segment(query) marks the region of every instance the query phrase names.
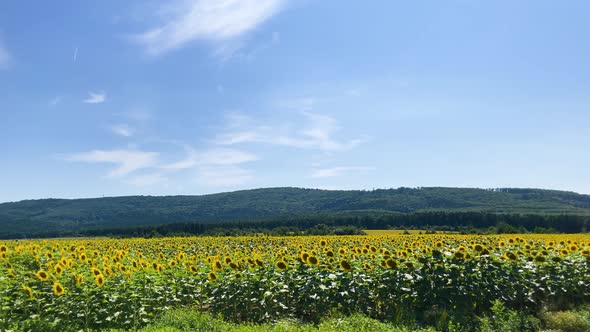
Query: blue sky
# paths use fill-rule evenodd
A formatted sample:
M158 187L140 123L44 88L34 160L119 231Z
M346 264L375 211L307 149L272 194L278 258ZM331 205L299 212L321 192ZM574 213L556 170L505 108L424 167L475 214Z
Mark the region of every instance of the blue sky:
M129 195L201 194L258 187L290 186L336 189L367 189L405 186L526 187L561 189L590 193L590 41L590 4L586 1L501 1L454 0L442 1L217 0L127 1L21 1L3 1L0 5L0 201L54 197L68 198Z

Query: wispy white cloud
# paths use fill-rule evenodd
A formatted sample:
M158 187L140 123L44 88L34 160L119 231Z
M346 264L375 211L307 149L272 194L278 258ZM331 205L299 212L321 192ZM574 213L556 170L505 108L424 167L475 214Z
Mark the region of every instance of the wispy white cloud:
M161 166L162 169L171 170L175 170L188 169L198 167L223 166L232 165L236 165L258 160L259 158L255 155L251 153L235 149L219 148L215 148L204 151L197 151L190 147L186 146L185 148L186 154L186 158L177 162L166 164Z
M88 92L89 97L87 99L83 100L84 103L88 103L93 104L102 103L106 101L106 93L103 92L101 93Z
M373 167L347 167L341 166L339 167L327 168L314 170L311 176L314 178L339 177L349 173L373 171L375 168Z
M123 177L135 171L153 167L158 163L159 153L155 152L148 152L133 150L93 150L93 151L76 154L66 157L66 160L75 162L98 163L107 163L116 164L116 168L109 172L109 177Z
M314 97L302 97L300 98L289 99L277 101L277 104L279 107L296 110L303 111L311 111L314 107L317 101Z
M4 45L0 35L0 69L4 69L8 68L9 65L12 60L12 57Z
M236 166L218 166L214 167L206 166L199 169L198 177L197 180L200 185L211 187L227 187L241 185L251 181L255 178L250 171Z
M62 97L60 96L56 96L50 100L49 103L50 106L54 106L58 104L62 101Z
M77 61L78 53L78 47L75 47L73 55L73 62L76 62Z
M117 124L110 127L111 130L114 134L125 137L130 137L134 135L136 130L132 128L126 124Z
M337 122L332 116L304 111L301 113L305 121L301 128L297 130L290 130L287 126L265 124L263 125L252 125L252 121L243 116L237 117L234 113L229 120L228 130L217 135L215 142L220 145L231 145L243 143L257 143L286 146L295 148L316 149L327 151L338 151L347 150L355 147L364 142L366 138L359 138L348 140L338 140L333 136L339 129Z
M150 174L146 174L132 177L124 182L137 186L142 186L140 187L148 186L152 186L164 183L168 181L168 178L164 176L160 173L154 173Z
M218 42L224 42L237 39L266 21L282 9L287 0L176 0L164 6L160 11L166 13L163 22L157 26L133 37L135 41L144 46L147 52L152 55L159 55L181 47L195 40L202 40Z

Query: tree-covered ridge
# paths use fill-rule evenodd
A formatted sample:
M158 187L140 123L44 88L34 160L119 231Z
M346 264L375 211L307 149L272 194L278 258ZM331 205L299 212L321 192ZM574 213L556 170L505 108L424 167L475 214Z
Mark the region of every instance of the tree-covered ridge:
M0 228L5 232L18 232L27 233L48 230L74 230L110 227L121 227L191 222L210 223L237 221L255 221L287 217L331 214L362 215L410 213L442 210L447 211L468 211L500 213L553 214L590 214L590 196L564 191L533 189L485 189L429 187L425 188L409 188L341 191L293 188L266 188L197 196L135 196L80 199L52 199L30 200L0 204Z

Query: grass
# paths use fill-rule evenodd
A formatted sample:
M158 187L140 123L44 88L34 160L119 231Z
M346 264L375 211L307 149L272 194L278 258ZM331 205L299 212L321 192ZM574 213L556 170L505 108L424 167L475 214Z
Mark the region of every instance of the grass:
M199 312L188 308L170 310L160 317L155 323L139 330L143 332L174 332L197 331L226 332L393 332L435 332L435 328L411 328L378 321L362 315L356 314L346 317L335 317L327 318L318 325L304 324L296 320L282 320L277 322L265 324L238 324L225 321L210 314ZM492 310L491 316L481 318L481 325L474 329L478 332L490 332L494 331L511 332L533 331L554 332L590 332L590 306L584 306L568 311L546 312L542 313L539 318L506 309L498 302ZM444 331L464 331L463 327L451 324ZM113 332L123 330L113 330Z
M294 320L284 320L270 324L234 324L208 314L201 313L190 309L176 309L167 312L155 323L141 330L143 332L169 332L200 331L223 332L291 332L386 332L433 332L436 330L430 329L409 329L405 327L399 327L372 319L362 315L354 315L346 317L340 317L327 319L316 326L308 324L303 324Z

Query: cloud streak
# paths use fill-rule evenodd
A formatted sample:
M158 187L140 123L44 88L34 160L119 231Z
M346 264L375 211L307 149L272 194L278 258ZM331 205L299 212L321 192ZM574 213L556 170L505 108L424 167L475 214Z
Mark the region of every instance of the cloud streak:
M220 166L236 165L258 160L259 158L255 155L241 150L222 148L215 148L200 152L195 150L189 146L185 147L186 154L186 158L177 162L163 165L159 167L166 170L177 170L188 169L197 167Z
M11 55L5 47L1 39L0 37L0 69L7 69L12 59Z
M247 143L256 143L285 146L294 148L307 149L317 149L328 152L348 150L357 146L365 141L365 138L359 138L348 140L338 140L333 137L339 128L336 120L331 116L303 111L302 114L306 123L298 130L293 131L279 125L251 125L252 121L246 117L241 115L230 115L229 120L228 130L218 135L214 140L217 145L233 145Z
M159 153L155 152L148 152L133 150L93 150L93 151L71 155L66 158L66 160L75 162L96 163L106 163L115 164L116 168L110 171L108 175L110 177L123 177L138 170L154 167L158 163Z
M339 177L351 173L366 172L371 171L375 169L374 167L348 167L340 166L338 167L319 169L314 170L311 177L316 178Z
M51 106L55 106L61 102L62 101L62 97L61 96L57 96L55 97L49 101L49 105Z
M107 94L103 92L103 93L88 92L88 98L84 99L85 100L81 101L87 104L97 104L104 103L107 99Z
M162 23L140 34L133 37L134 41L143 46L148 54L157 56L182 47L191 42L199 40L218 42L223 42L237 39L266 21L281 10L286 0L176 0L160 10L168 13Z
M87 99L83 100L84 103L95 104L102 103L106 101L106 93L100 93L88 92L89 97Z
M114 125L110 128L113 133L119 136L126 137L130 137L134 135L135 134L135 130L127 125L128 124L116 124L118 125Z

